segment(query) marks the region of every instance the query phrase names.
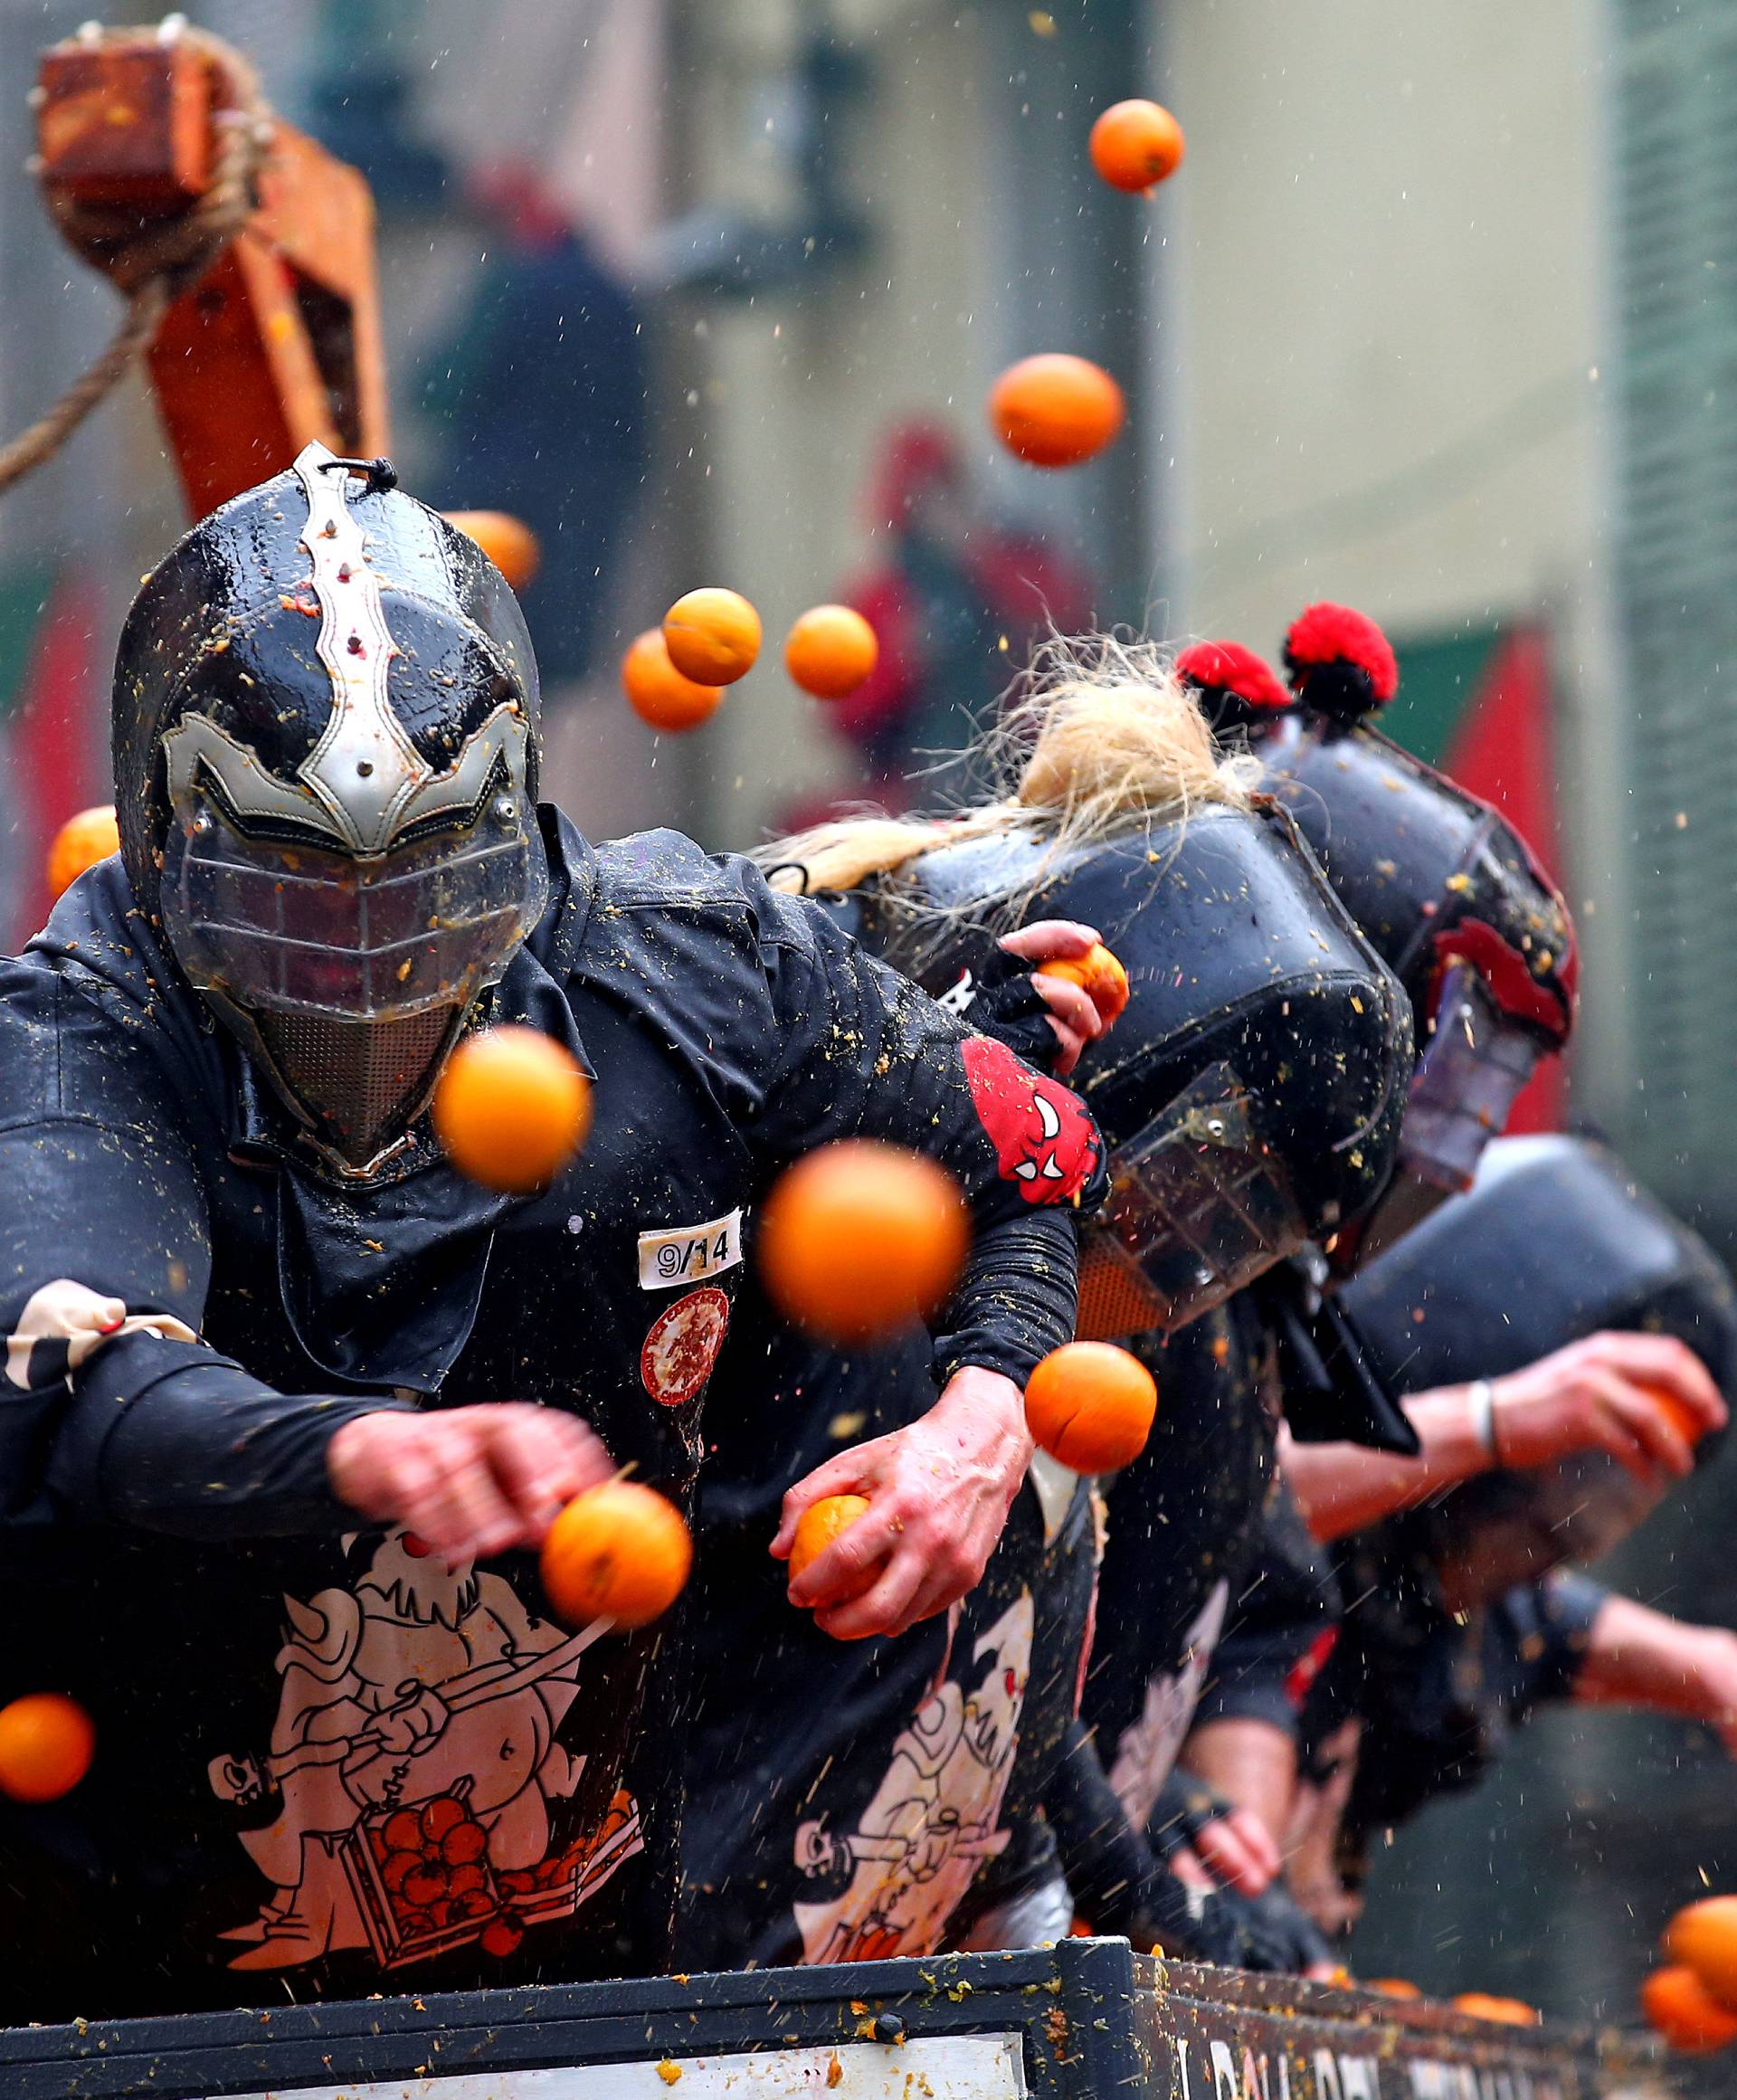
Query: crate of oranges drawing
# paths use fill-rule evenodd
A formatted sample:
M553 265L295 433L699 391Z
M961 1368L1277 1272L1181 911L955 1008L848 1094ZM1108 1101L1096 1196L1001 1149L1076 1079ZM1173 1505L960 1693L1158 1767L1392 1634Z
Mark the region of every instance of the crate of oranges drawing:
M624 1862L641 1848L639 1817L630 1796L618 1791L599 1829L523 1868L498 1869L488 1858L488 1832L468 1809L469 1781L419 1804L375 1810L354 1828L345 1848L344 1861L375 1957L385 1967L396 1967L475 1943L499 1958L516 1952L527 1927L571 1915Z

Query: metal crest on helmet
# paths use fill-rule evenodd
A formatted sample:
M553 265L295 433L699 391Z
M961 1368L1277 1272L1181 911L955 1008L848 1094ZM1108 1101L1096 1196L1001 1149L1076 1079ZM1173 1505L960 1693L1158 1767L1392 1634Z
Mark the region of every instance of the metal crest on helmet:
M346 493L346 470L327 447L314 441L299 454L291 468L307 498L309 517L299 540L311 560L320 623L315 651L331 683L332 711L313 749L296 769L295 783L276 776L247 748L205 715L189 714L163 738L172 798L182 799L202 770L209 774L236 819L285 822L327 834L340 850L359 857L381 854L404 831L440 816L468 817L503 758L517 782L525 779L530 726L520 708L506 701L480 724L450 768L438 772L416 748L389 702L387 679L395 648L382 605L381 579L369 560L365 534Z

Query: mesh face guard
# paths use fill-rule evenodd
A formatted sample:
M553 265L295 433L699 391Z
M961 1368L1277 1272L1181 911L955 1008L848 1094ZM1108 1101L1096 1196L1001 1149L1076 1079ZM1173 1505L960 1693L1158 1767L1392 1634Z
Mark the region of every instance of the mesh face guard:
M1220 1062L1200 1074L1152 1126L1111 1156L1112 1193L1101 1222L1088 1228L1082 1240L1077 1335L1084 1339L1111 1339L1155 1328L1174 1329L1223 1301L1305 1243L1307 1230L1278 1161L1258 1140L1250 1122L1248 1096L1229 1067Z
M365 1171L419 1113L465 1009L500 974L546 905L547 868L528 796L507 786L488 799L472 824L438 831L380 855L360 859L323 848L250 836L208 787L194 784L176 796L161 878L165 931L189 982L238 1026L278 1091L311 1133L328 1141L348 1171Z

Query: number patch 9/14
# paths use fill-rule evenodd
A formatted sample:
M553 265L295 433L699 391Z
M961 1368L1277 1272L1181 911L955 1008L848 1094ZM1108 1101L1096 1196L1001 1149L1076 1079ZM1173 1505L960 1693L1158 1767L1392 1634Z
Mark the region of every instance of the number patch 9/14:
M742 1262L740 1207L723 1217L705 1223L641 1233L638 1238L639 1280L641 1289L654 1290L710 1279Z

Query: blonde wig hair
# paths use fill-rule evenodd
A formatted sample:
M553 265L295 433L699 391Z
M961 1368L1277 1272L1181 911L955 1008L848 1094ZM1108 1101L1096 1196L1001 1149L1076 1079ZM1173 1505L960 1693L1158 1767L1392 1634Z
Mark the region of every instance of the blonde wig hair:
M852 889L873 876L889 874L935 847L1020 830L1044 840L1048 850L1027 887L1035 889L1054 860L1131 829L1182 819L1204 805L1247 809L1258 767L1248 758L1222 755L1195 699L1175 677L1167 654L1153 642L1102 635L1075 640L1056 637L1041 648L999 722L969 756L973 771L1012 784L1010 792L956 815L927 820L868 815L829 822L760 848L755 856L776 887L801 894Z

